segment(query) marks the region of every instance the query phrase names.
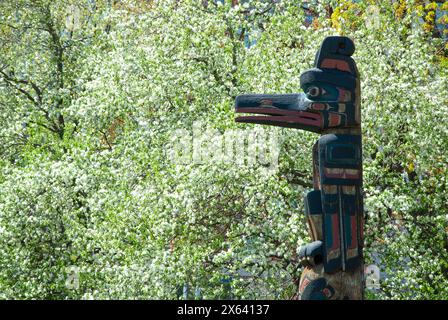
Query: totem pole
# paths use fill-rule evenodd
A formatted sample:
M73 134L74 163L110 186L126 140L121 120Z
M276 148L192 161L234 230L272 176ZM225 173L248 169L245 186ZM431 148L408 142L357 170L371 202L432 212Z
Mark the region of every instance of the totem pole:
M305 213L313 242L300 248L299 259L304 268L299 285L299 298L303 300L325 299L363 299L363 261L362 257L363 235L362 162L360 101L360 84L359 75L355 62L351 57L355 50L353 42L349 38L332 36L324 40L315 58L315 67L301 74L300 83L304 93L294 94L253 94L241 95L236 98L235 107L237 113L256 114L237 117L236 122L272 125L300 129L322 134L313 147L313 189L304 197Z

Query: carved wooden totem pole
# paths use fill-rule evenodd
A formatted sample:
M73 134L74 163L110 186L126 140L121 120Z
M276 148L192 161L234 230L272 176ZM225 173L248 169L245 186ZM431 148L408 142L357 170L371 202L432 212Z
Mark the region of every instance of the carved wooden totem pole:
M236 98L235 105L236 113L257 114L237 117L236 122L263 124L300 129L323 134L313 146L313 189L305 197L305 212L313 242L300 248L299 257L304 268L299 285L299 299L363 299L363 261L362 257L363 237L362 161L360 101L360 84L359 75L355 62L351 57L355 50L353 42L349 38L332 36L324 40L315 58L315 67L301 74L300 83L304 93L294 94L255 94L241 95Z

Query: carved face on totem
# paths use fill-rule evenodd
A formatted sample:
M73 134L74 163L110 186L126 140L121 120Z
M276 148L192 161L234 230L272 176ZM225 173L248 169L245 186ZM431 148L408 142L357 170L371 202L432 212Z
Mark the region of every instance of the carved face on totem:
M354 51L354 43L346 37L327 37L322 44L315 58L315 68L308 70L301 74L300 83L303 93L295 94L250 94L238 96L235 103L236 113L257 114L236 117L236 122L263 124L294 128L320 133L333 128L345 128L358 127L360 123L360 100L359 75L354 61L351 57Z
M355 49L352 41L345 37L326 37L316 55L313 68L302 73L300 77L300 85L303 92L294 94L250 94L238 96L235 102L236 113L250 114L235 118L237 122L263 124L301 129L323 134L313 146L313 190L305 195L305 214L307 218L313 242L301 247L298 254L299 259L304 268L299 287L299 296L303 299L315 299L358 298L362 297L362 273L363 219L362 182L362 148L360 126L360 87L359 74L354 61L351 57ZM341 277L347 277L343 282Z

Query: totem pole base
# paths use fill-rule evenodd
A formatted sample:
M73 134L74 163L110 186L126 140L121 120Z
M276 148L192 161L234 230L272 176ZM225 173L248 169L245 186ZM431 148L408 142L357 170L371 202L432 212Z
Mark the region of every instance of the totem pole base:
M322 264L312 267L305 267L302 273L299 286L299 293L298 298L301 300L363 300L363 269L361 266L352 271L340 271L333 274L324 273Z
M304 206L312 242L299 249L298 257L304 269L299 285L298 296L300 300L330 300L343 299L358 300L363 299L363 231L364 225L362 181L361 95L359 72L355 62L352 58L355 48L353 41L346 37L333 36L325 38L315 58L314 68L301 73L300 80L301 93L275 94L247 94L238 96L235 101L235 113L245 114L236 118L236 122L278 126L308 131L322 134L313 147L313 189L308 192L304 199Z

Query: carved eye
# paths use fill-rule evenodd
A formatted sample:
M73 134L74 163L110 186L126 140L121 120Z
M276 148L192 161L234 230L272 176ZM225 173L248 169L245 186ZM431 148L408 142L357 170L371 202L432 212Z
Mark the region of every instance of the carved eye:
M320 88L316 87L310 87L307 92L309 96L314 97L315 97L319 96L320 92Z

